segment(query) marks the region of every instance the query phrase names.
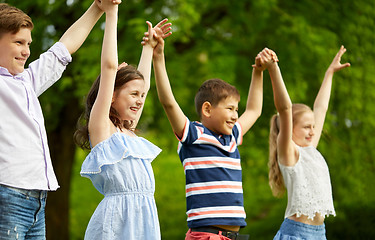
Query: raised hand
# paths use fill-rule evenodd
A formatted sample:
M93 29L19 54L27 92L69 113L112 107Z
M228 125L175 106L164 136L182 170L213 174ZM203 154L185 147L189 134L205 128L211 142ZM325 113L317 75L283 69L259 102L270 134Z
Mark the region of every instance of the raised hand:
M162 31L158 31L157 34L158 34L164 39L171 35L172 34L171 29L172 29L171 27L172 23L168 22L168 20L169 19L165 18L156 25L154 29L156 30L156 29L160 30L159 29Z
M103 11L106 12L111 9L112 6L113 8L113 5L118 5L123 1L119 0L95 0L96 5Z
M330 70L334 72L340 71L340 70L350 66L350 63L341 64L340 62L341 60L342 55L346 52L346 48L342 45L340 49L334 58L327 71Z
M168 21L167 17L157 24L153 29L152 24L152 23L148 21L146 22L148 26L148 32L145 32L142 41L142 45L150 44L151 47L155 48L156 46L160 41L158 38L161 37L161 41L162 40L166 38L172 34L171 29L171 27L172 23L168 22Z
M119 64L117 70L118 70L122 68L127 66L128 64L125 62L121 62L123 63Z
M276 53L270 49L266 48L264 48L257 56L255 59L255 63L252 67L261 71L263 71L271 65L269 64L275 63L273 62L278 62L278 59Z

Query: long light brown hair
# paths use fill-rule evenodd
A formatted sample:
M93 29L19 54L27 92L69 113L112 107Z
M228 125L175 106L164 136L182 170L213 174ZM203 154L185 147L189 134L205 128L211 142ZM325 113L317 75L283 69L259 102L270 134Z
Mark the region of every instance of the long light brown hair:
M280 120L278 114L274 114L271 119L270 124L269 147L269 160L268 164L269 170L269 184L271 188L273 195L277 197L281 197L285 192L285 187L282 175L278 164L277 143L277 138L280 131ZM312 111L310 107L304 104L292 104L292 117L293 127L297 123L300 117L303 113Z
M74 136L74 142L83 149L90 149L89 136L88 126L91 110L96 100L99 88L100 82L100 74L93 84L87 96L86 101L85 111L78 120L76 133L75 131ZM137 70L134 66L128 65L123 67L117 71L114 88L114 92L115 91L121 88L128 82L136 79L140 79L144 80L142 73ZM132 121L122 120L116 110L111 106L109 114L109 118L116 127L120 129L125 128L125 129L134 130L132 127L133 123Z

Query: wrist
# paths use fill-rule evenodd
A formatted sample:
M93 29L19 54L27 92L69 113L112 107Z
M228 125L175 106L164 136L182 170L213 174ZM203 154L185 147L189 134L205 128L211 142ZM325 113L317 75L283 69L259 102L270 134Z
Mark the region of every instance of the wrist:
M278 69L278 65L277 62L273 62L267 66L268 71L273 71Z
M162 52L157 52L155 53L154 51L153 58L155 60L165 59L164 58L164 53Z
M255 74L259 74L263 73L263 72L265 69L258 67L253 67L253 71Z
M331 74L333 75L335 72L333 68L328 68L326 71L325 75L326 73L326 75Z
M106 15L117 16L118 12L118 5L115 5L105 11Z
M153 48L150 44L146 43L144 46L143 44L143 48L146 50L153 50Z

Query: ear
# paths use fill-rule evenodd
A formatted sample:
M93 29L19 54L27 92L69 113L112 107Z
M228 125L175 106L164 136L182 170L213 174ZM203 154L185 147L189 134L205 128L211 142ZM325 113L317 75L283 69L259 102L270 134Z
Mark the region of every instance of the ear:
M114 91L111 102L112 105L115 101L116 95L115 96L116 93Z
M212 106L210 102L207 101L203 103L202 106L202 110L201 108L202 113L202 117L203 116L207 118L211 117L211 112Z

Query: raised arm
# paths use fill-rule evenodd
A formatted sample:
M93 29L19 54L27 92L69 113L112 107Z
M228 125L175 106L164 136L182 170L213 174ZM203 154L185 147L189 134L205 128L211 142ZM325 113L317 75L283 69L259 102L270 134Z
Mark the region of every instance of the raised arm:
M138 66L138 71L140 71L144 77L145 85L145 99L147 96L147 94L150 88L151 68L153 53L155 47L158 43L158 40L154 36L158 30L162 31L159 33L163 39L171 35L170 29L171 23L168 23L168 19L162 19L153 29L151 22L147 21L148 31L144 33L146 37L144 37L142 43L143 47L140 59ZM138 112L136 118L133 123L134 128L137 125L143 111L143 104L141 109Z
M292 137L293 130L292 113L292 103L289 96L280 71L277 61L271 60L273 55L277 55L273 51L266 48L260 54L262 61L266 65L269 72L272 84L273 91L274 97L274 103L278 113L279 114L280 126L279 132L277 140L277 145L278 159L280 163L284 165L291 166L295 164L297 160L296 155L296 148L293 142Z
M115 79L118 65L117 46L117 23L118 5L113 3L108 0L102 0L100 3L100 7L106 12L106 20L101 57L101 71L99 88L96 100L91 111L89 123L90 140L92 145L93 146L106 139L112 134L112 124L109 118L109 114L113 96Z
M331 63L326 72L321 86L314 103L314 107L313 109L315 120L315 127L313 140L313 144L316 148L320 139L329 103L332 86L332 81L334 73L343 69L350 66L350 63L340 64L342 55L347 51L342 45L340 49Z
M153 38L152 33L153 31L151 22L147 22L148 28L148 34L150 37L150 41L143 44L142 52L138 66L138 71L140 71L144 77L145 85L145 90L146 96L148 92L150 87L151 69L153 50L153 45L152 47Z
M154 50L153 58L154 64L154 68L157 90L159 99L165 111L174 132L178 138L182 138L184 128L186 120L185 116L174 97L170 84L165 64L164 47L164 39L160 35L161 31L156 31L158 43Z
M102 9L98 7L97 3L95 3L100 1L99 0L95 0L84 14L71 26L67 30L60 39L59 42L62 42L68 50L70 54L75 53L81 46L96 23L102 15L103 13ZM117 0L112 0L115 2Z
M153 29L152 24L152 23L148 21L146 22L148 26L148 32L145 33L146 38L147 36L147 41L142 41L143 48L138 66L138 70L141 72L145 79L146 85L146 90L148 91L150 87L151 66L153 54L154 47L156 46L158 42L156 38L154 38L154 36L156 29L160 29L161 30L160 34L162 34L162 38L164 39L172 34L170 31L171 30L170 26L173 24L169 23L168 24L168 19L164 19L158 23Z
M265 70L265 66L260 64L260 59L261 58L257 57L253 66L252 77L247 100L246 108L243 114L239 117L238 122L242 125L243 135L249 130L260 116L262 111L263 95L263 71Z

